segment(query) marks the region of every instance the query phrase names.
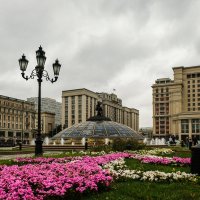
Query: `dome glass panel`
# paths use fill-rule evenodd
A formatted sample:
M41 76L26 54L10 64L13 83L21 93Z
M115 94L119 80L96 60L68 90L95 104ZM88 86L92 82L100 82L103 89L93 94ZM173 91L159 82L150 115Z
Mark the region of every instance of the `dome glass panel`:
M129 127L128 126L111 121L85 121L87 122L80 123L71 127L67 128L63 130L59 133L55 135L52 139L59 139L64 138L62 139L73 138L84 138L82 137L89 138L113 138L118 137L129 138L133 138L138 140L142 140L143 136Z

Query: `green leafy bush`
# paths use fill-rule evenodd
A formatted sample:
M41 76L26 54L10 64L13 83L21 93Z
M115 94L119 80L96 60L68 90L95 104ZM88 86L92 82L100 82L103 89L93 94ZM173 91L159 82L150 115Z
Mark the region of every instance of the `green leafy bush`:
M137 140L133 139L122 139L118 138L113 140L112 149L113 151L117 151L132 150L137 150L142 149L146 146L142 143L139 143Z
M90 148L90 151L98 152L102 151L105 151L107 153L111 151L112 151L112 146L110 145L101 145L97 146L94 146Z

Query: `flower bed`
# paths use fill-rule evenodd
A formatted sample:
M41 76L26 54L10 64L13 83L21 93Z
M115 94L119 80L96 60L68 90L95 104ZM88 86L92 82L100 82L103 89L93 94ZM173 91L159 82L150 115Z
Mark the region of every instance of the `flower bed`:
M198 179L195 175L184 173L186 172L176 172L168 173L157 171L149 171L129 170L125 165L124 158L149 160L151 159L146 155L142 155L130 153L122 153L118 152L94 157L87 156L79 157L51 158L19 158L15 160L19 163L19 165L7 166L6 165L0 166L0 199L13 199L18 200L22 199L39 200L51 196L58 196L66 198L72 192L83 193L89 191L98 191L100 187L108 187L114 179L119 179L135 179L143 181L190 181L194 182ZM184 163L181 158L173 157L173 163ZM162 158L157 156L153 158L158 160ZM163 164L162 161L157 161L156 163ZM169 164L169 162L165 160L164 164ZM189 161L185 161L186 164Z
M0 199L16 199L14 200L23 199L30 199L36 200L43 199L49 196L62 196L67 195L67 193L71 191L75 191L81 193L87 191L97 191L100 185L105 187L109 186L112 181L109 171L101 168L100 165L104 165L114 160L118 159L122 157L127 157L131 156L127 153L117 153L101 156L95 157L91 157L87 156L80 158L74 158L69 162L70 159L68 159L66 164L66 159L62 159L56 158L57 159L41 158L30 158L16 159L19 161L28 162L32 162L35 164L28 164L21 166L16 165L10 166L1 166L0 173ZM47 161L52 162L47 165ZM39 162L39 165L34 163Z
M147 155L133 154L131 157L135 159L137 159L141 161L143 163L161 164L166 165L172 164L175 165L182 165L180 166L186 165L190 165L191 163L191 158L185 158L175 157L169 158L171 157L165 157L157 156Z
M175 172L167 173L156 170L157 171L149 171L133 170L129 170L125 164L124 158L123 160L121 157L121 159L113 161L104 166L105 169L109 169L112 175L115 179L122 180L131 179L145 181L165 182L182 181L197 182L197 180L198 180L196 175L188 173L177 171L179 172Z
M173 154L174 152L174 151L168 148L153 148L155 149L147 150L141 150L137 151L137 153L142 154L148 155L146 154L151 155L158 155L159 154L164 155Z

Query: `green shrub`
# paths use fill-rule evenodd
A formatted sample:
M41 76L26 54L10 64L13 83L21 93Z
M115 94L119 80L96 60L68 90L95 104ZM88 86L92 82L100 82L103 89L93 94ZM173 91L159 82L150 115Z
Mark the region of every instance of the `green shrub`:
M113 140L112 149L113 151L117 151L132 150L137 150L142 149L146 146L142 143L139 143L137 140L133 139L122 139L118 138Z
M104 151L107 153L111 151L112 149L111 145L100 145L98 146L94 146L90 148L90 152L91 151L97 152Z

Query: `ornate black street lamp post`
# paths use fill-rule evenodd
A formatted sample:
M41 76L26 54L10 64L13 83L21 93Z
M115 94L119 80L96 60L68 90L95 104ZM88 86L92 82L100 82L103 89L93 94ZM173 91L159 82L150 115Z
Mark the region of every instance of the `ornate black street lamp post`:
M43 142L41 134L41 87L42 77L45 77L47 81L49 81L52 83L57 81L59 74L61 66L58 61L57 59L53 65L54 77L54 79L50 79L50 78L47 71L45 69L44 71L45 60L46 62L45 52L43 51L41 45L38 50L36 52L37 65L33 71L32 71L30 76L25 76L25 72L28 64L28 61L23 53L22 58L19 59L19 63L20 69L22 72L22 77L27 80L30 79L34 79L35 76L37 76L38 86L39 90L38 88L38 131L36 135L35 146L35 155L38 156L43 154L42 144Z

